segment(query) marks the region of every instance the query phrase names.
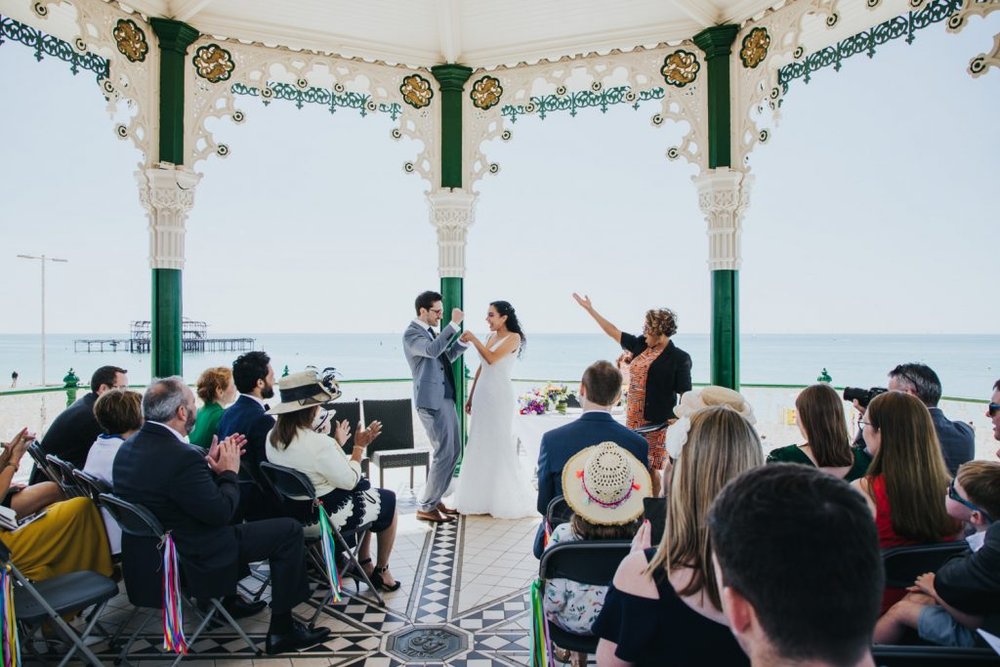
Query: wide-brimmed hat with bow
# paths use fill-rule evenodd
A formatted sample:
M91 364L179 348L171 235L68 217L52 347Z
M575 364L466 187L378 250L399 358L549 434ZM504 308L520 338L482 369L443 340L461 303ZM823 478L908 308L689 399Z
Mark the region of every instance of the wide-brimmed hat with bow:
M270 415L274 415L287 413L310 408L319 405L324 406L340 397L341 393L333 374L333 369L327 369L321 374L312 368L302 372L293 373L281 378L278 382L279 393L281 402L266 412Z
M643 514L643 499L651 494L651 478L646 466L629 452L613 442L604 442L581 450L570 459L563 468L562 481L564 499L572 510L590 523L598 525L621 525L635 520Z

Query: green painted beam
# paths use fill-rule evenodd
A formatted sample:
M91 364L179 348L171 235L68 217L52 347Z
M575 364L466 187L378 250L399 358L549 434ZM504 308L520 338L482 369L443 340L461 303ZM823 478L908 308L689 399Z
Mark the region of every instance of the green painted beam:
M187 49L199 36L198 31L182 22L154 17L150 19L153 30L158 38L161 51L160 66L159 135L159 161L180 165L184 163L184 70L186 62Z
M452 371L456 389L456 395L455 400L459 418L460 433L463 452L467 434L467 422L464 407L466 396L465 360L461 358L452 364ZM444 313L443 318L446 323L449 319L452 308L464 308L464 280L459 277L441 277L441 290Z
M693 41L705 52L707 67L708 123L708 166L712 169L723 166L731 166L730 58L732 45L739 30L737 25L721 25L707 28L694 36Z
M712 272L712 325L711 348L711 383L738 390L740 362L739 349L739 272L734 270L717 270Z
M152 377L157 378L183 374L182 325L182 271L174 269L152 269L152 309L151 332Z
M471 68L455 64L433 66L430 71L438 81L441 89L441 187L456 188L463 188L462 149L462 123L463 89L472 72Z

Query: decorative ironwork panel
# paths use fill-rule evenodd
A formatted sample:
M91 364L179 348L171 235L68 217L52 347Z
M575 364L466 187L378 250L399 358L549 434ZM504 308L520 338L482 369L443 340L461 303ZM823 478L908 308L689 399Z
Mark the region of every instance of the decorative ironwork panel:
M355 92L345 91L338 93L332 90L316 87L301 88L296 85L282 83L270 82L263 88L251 87L241 83L234 83L231 91L235 94L262 98L262 103L268 105L273 100L293 101L298 109L302 109L305 104L315 104L327 107L331 114L336 112L338 108L356 109L363 118L373 111L370 95ZM401 106L397 103L380 103L375 106L375 111L388 114L393 121L398 120L401 113ZM241 112L235 112L240 114L239 123L243 118Z
M212 83L217 83L228 80L231 76L235 68L231 53L218 45L213 43L199 47L196 51L193 61L197 74Z
M119 19L113 32L118 50L123 55L131 62L140 62L144 61L149 51L149 47L144 33L132 19Z
M475 107L483 110L487 110L498 104L503 94L503 89L498 79L490 76L484 76L475 82L470 93L470 97Z
M7 16L0 15L0 45L7 39L18 42L34 49L36 60L40 62L46 55L60 59L70 64L70 70L75 76L81 69L95 72L98 83L109 76L109 60L89 51L80 52L70 43Z
M505 105L500 112L514 123L520 115L535 115L544 120L551 112L566 111L574 118L581 109L596 108L605 114L612 105L629 104L637 110L643 101L663 99L665 92L662 87L645 90L635 93L626 85L605 90L602 89L596 92L587 89L575 92L532 97L527 104L515 105Z
M756 27L743 38L739 56L745 68L756 68L766 57L771 43L771 39L765 27Z
M421 109L429 105L433 96L433 90L429 81L418 74L413 74L403 79L399 89L403 99L406 103L416 109Z
M695 54L686 50L680 49L668 55L659 71L667 84L679 88L683 87L695 81L701 66Z

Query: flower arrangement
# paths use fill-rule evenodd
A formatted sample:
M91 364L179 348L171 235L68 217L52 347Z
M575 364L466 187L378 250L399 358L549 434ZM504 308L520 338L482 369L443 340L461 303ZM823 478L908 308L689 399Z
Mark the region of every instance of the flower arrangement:
M519 412L524 415L531 414L543 414L551 410L555 410L563 414L565 413L570 392L566 385L558 385L550 383L540 388L535 388L519 397Z

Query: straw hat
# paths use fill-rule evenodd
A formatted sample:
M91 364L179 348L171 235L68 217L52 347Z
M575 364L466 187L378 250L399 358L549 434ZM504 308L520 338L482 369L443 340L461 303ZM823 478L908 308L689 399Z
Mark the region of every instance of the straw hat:
M281 402L267 411L268 415L276 415L311 408L318 405L323 405L333 401L340 397L341 393L338 385L330 373L320 377L315 370L307 370L302 372L293 373L281 378L278 383L280 398Z
M738 392L725 387L711 385L687 392L683 395L680 403L674 409L674 414L679 418L689 417L699 410L709 407L725 405L733 409L754 424L756 420L749 402Z
M563 468L562 483L564 498L572 510L590 523L598 525L619 525L628 523L640 517L643 512L643 499L651 494L651 481L648 469L630 453L613 442L604 442L584 449L574 455Z

